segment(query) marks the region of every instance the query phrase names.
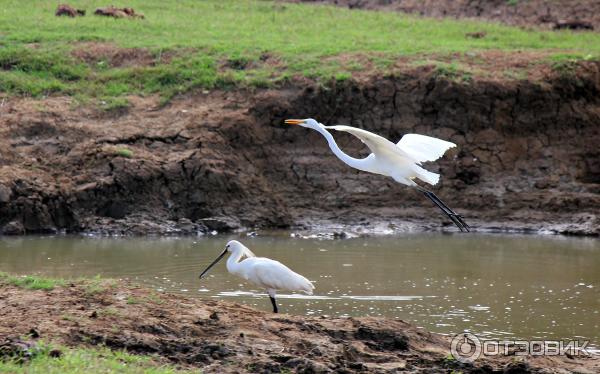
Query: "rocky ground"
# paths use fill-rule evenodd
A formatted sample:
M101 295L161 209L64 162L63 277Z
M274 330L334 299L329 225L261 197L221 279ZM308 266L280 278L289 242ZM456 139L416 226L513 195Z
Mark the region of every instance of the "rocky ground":
M442 173L441 183L434 188L439 197L463 216L476 231L519 231L593 235L600 234L600 152L596 142L600 139L600 63L592 62L554 66L528 63L530 55L491 53L450 57L479 73L443 72L438 66L397 61L394 73L387 76L365 73L352 79L324 86L300 79L278 88L266 89L199 92L178 98L163 107L155 97L130 97L131 107L109 112L79 104L67 96L41 99L0 97L0 229L3 234L70 232L91 232L116 234L179 233L246 228L318 228L365 233L416 230L457 230L423 195L397 184L391 179L354 170L336 159L318 132L283 124L283 119L313 117L327 124L345 124L365 128L395 141L410 131L454 141L458 146L428 169ZM342 149L355 156L366 155L364 146L347 134L335 134ZM500 72L516 70L521 78L510 78Z
M124 349L135 354L151 354L161 360L187 368L199 367L205 373L229 373L250 372L271 373L290 372L311 373L396 372L419 373L591 373L600 371L600 361L591 356L586 358L548 357L489 357L476 360L473 364L460 363L449 356L450 338L427 332L400 320L368 317L355 318L309 317L267 313L237 304L211 300L195 299L169 294L159 293L132 285L109 280L94 280L66 284L49 291L25 289L6 284L0 285L0 344L3 348L33 346L37 339L73 346L85 345L89 346L104 345L114 349Z
M291 0L292 2L321 3L331 4L356 9L395 11L437 18L468 18L499 22L510 25L548 29L559 29L563 28L579 30L600 31L600 2L593 0L470 0L346 0Z

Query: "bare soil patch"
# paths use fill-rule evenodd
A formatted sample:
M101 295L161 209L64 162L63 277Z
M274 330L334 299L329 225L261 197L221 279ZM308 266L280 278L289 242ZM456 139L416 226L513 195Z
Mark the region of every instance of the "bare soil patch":
M172 51L166 51L160 54L145 48L121 48L111 43L91 42L85 42L83 43L78 43L76 47L71 51L72 56L88 64L96 64L102 62L106 63L110 67L126 67L153 66L160 63L169 63L176 53Z
M449 338L427 332L398 319L368 317L354 318L308 317L268 313L237 304L212 300L196 299L161 293L127 284L98 280L75 283L49 291L33 291L5 285L0 286L0 342L25 336L33 331L38 338L70 345L105 345L113 349L125 349L131 353L156 355L162 360L175 363L185 367L198 367L208 373L268 372L275 373L286 371L313 373L394 372L399 371L413 373L460 371L464 373L549 373L580 370L595 372L600 369L599 360L558 357L545 358L535 357L494 357L477 360L474 365L465 364L449 359Z
M380 75L382 70L386 70L388 75L401 74L411 74L418 75L427 72L433 73L438 72L455 74L454 78L466 74L475 79L487 81L496 81L500 84L521 80L541 83L556 75L551 62L553 56L557 52L552 50L538 51L521 51L509 52L497 50L488 50L463 53L434 54L407 56L391 59L382 54L346 54L325 58L324 60L338 63L342 68L352 71L353 79L365 82L372 80L374 76ZM385 68L381 66L381 60L386 61ZM573 62L571 67L575 69L577 63ZM448 73L448 68L456 69Z
M551 0L518 0L514 1L498 0L392 0L385 1L374 0L291 0L291 2L322 3L357 9L395 11L429 17L442 18L468 18L499 22L515 26L533 27L547 29L559 29L563 28L579 30L600 30L600 2L593 0L563 0L559 1Z

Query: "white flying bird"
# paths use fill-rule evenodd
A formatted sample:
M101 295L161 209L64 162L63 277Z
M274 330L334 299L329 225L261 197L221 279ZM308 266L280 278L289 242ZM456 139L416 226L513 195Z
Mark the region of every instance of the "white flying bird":
M314 288L313 284L303 276L296 273L283 264L277 261L262 257L257 257L245 246L241 243L235 240L230 240L223 251L199 276L201 278L220 260L230 251L231 254L227 261L227 270L231 273L267 290L272 304L274 313L278 313L278 310L275 298L276 294L276 290L301 291L307 294L311 295ZM239 261L244 255L246 259Z
M413 179L418 179L431 185L438 184L440 175L429 171L421 167L421 162L434 161L442 157L447 150L457 145L453 143L435 138L417 134L407 134L396 144L376 134L354 127L340 125L336 126L326 126L313 119L289 119L284 122L291 125L298 125L315 130L322 134L326 139L332 152L347 165L360 170L392 177L396 181L405 185L418 189L447 215L461 231L469 231L469 227L464 221L461 216L457 214L445 204L432 192L416 184ZM361 140L373 152L365 158L361 159L354 158L346 154L339 148L334 139L327 129L331 129L350 133Z

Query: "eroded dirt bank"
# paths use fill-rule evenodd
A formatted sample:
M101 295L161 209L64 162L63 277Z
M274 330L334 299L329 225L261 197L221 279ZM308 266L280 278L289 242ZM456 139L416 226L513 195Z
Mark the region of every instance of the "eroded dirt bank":
M431 66L411 68L389 77L368 77L320 86L308 81L298 81L283 88L248 91L218 91L193 94L176 99L166 107L160 107L156 98L130 97L131 107L123 112L105 113L89 107L79 107L70 98L52 97L43 100L4 98L0 107L0 226L4 234L66 231L120 233L194 233L200 230L223 230L241 227L316 227L322 224L334 230L372 231L437 229L455 230L423 196L397 184L391 179L352 170L332 155L325 140L313 130L283 125L284 118L313 117L324 123L359 126L394 140L411 131L454 141L458 146L428 169L443 173L435 192L478 230L525 230L594 235L600 234L600 63L586 62L571 70L557 71L533 67L538 77L530 80L447 77ZM367 154L361 144L345 134L335 134L342 149L355 156Z
M450 343L447 337L429 333L400 320L368 317L356 318L307 317L268 313L236 304L211 300L192 299L170 294L164 294L122 283L95 280L75 283L49 291L33 291L6 285L0 286L0 342L22 339L31 333L45 340L70 345L105 345L113 349L125 349L132 353L156 355L160 359L189 367L200 367L204 373L233 373L248 372L271 373L287 372L312 373L392 372L427 373L531 373L597 372L600 368L600 362L592 356L585 358L547 357L494 357L478 359L474 364L464 364L449 358Z
M600 2L593 0L530 0L524 1L518 0L414 0L291 0L291 2L324 3L356 9L395 11L424 16L440 18L446 17L459 18L471 18L499 22L516 26L532 26L547 29L567 28L600 31Z

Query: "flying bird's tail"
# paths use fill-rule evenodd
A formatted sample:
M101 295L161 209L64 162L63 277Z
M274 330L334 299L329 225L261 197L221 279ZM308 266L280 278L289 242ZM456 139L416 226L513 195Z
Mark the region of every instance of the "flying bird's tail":
M438 182L440 178L440 174L434 173L427 170L417 165L414 165L414 170L417 175L417 178L424 182L425 182L431 185L436 185Z

